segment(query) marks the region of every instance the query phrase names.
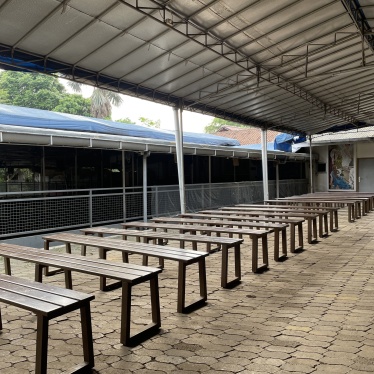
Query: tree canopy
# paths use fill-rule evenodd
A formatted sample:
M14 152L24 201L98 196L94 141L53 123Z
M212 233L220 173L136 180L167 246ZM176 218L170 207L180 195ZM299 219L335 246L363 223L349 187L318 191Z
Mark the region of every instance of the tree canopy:
M66 92L65 88L56 77L51 76L38 73L28 73L9 71L0 72L0 103L12 105L67 113L80 115L89 116L91 103L90 99L85 99L80 95L72 95Z
M219 118L214 118L211 122L211 123L207 125L204 129L205 133L213 134L214 133L218 131L220 127L224 126L241 127L249 127L238 123L226 120Z

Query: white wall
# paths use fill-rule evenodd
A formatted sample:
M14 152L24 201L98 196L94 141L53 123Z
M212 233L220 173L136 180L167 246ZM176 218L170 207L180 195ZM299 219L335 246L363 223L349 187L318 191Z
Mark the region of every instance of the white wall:
M363 143L357 143L356 154L358 159L359 158L374 158L374 143L370 142L367 142Z
M315 169L313 177L314 177L314 191L317 192L324 192L328 190L328 148L327 146L324 146L320 147L312 147L313 153L318 154L318 163L326 163L326 172L317 173L317 164L315 164Z

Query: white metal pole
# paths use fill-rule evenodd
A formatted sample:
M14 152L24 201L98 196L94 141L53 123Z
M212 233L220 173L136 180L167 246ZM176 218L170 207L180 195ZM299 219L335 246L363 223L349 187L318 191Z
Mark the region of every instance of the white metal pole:
M263 180L263 184L264 200L268 200L269 198L268 177L268 172L267 151L267 130L262 128L261 132L262 152L262 162Z
M126 177L125 156L125 152L123 149L122 154L122 178L123 196L123 220L126 221L126 189L125 191L126 185Z
M147 220L147 214L148 210L147 203L147 160L148 154L149 153L145 152L143 154L143 221L146 222Z
M180 206L181 214L184 214L186 211L185 192L184 173L183 147L183 128L181 118L182 120L182 110L179 116L179 108L173 106L174 114L175 132L176 152L177 160L178 176L179 186L180 202Z
M309 146L310 170L310 192L312 193L314 192L313 183L313 165L312 148L312 138L310 134L309 137Z
M276 190L276 198L279 199L279 189L280 185L279 182L279 162L276 162Z

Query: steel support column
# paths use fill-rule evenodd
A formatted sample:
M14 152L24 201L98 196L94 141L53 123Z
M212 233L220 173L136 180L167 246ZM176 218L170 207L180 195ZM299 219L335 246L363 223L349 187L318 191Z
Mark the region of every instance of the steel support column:
M179 191L180 197L180 206L181 214L184 214L186 212L185 191L184 173L183 140L183 131L182 116L182 112L178 107L173 107L174 114L175 132L176 151L178 172Z
M313 165L312 148L312 138L310 134L309 137L309 153L310 171L310 193L312 193L314 192L313 183Z
M268 177L268 171L267 150L267 130L262 128L261 132L262 152L262 166L263 184L264 200L268 200L269 198Z
M143 221L146 222L147 220L148 213L147 194L147 159L149 155L149 153L148 152L144 152L143 155Z

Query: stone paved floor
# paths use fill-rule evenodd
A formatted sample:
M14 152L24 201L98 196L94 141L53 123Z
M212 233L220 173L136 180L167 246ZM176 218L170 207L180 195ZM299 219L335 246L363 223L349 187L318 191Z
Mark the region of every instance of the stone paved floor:
M166 268L160 275L162 326L160 334L134 348L123 347L119 342L120 290L105 293L98 291L98 279L79 274L73 275L76 290L95 294L96 298L92 303L92 311L96 373L104 374L121 373L153 374L164 373L296 373L374 373L374 230L374 212L352 224L346 223L346 214L344 210L340 215L340 230L316 244L305 246L305 251L290 255L286 262L272 263L269 272L256 275L250 272L250 258L248 242L243 246L242 255L243 276L241 285L228 291L220 288L220 251L207 258L208 284L208 305L186 316L176 313L177 263L166 261ZM20 374L33 372L35 349L35 317L30 313L8 306L2 306L4 327L0 337L0 374ZM79 316L75 312L52 321L50 332L49 373L59 373L81 360ZM133 315L135 324L148 323L148 289L144 286L135 287ZM33 265L13 262L14 275L33 278ZM190 294L194 295L197 276L197 268L188 273ZM46 278L47 283L63 285L62 275ZM114 252L109 259L120 260ZM96 251L92 249L89 254L96 256Z

